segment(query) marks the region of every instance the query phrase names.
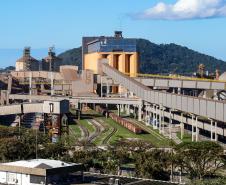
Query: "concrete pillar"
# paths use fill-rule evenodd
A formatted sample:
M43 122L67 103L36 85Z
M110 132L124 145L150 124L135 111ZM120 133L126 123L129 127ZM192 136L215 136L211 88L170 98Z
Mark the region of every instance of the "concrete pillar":
M125 109L124 110L124 105L120 105L120 112L123 113L124 113Z
M184 137L184 128L183 117L183 113L181 113L181 121L180 125L181 131L181 139L185 138Z
M172 113L170 111L170 115L169 126L169 138L172 139Z
M194 140L194 115L192 115L192 143Z
M215 139L216 143L218 140L217 127L217 122L215 122Z
M170 113L169 126L169 136L171 140L172 138L172 112L170 108Z
M138 121L142 121L142 111L141 108L142 110L142 105L138 105Z
M210 132L211 136L211 141L213 141L213 120L211 118L211 134Z
M130 115L130 105L126 105L126 114L129 115Z
M165 124L164 119L165 115L164 112L165 110L163 106L162 111L162 134L164 134L165 130Z
M153 122L152 125L153 123L153 129L156 129L156 125L155 121L156 119L156 115L155 111L156 107L157 106L153 105L153 120L152 118Z
M146 113L145 118L145 122L147 126L149 123L149 116L148 105L146 105L145 111Z
M198 121L198 115L196 118L196 133L195 131L196 135L196 143L199 139L199 134Z
M81 112L79 108L77 111L78 116L78 120L80 120L81 116Z
M106 91L106 97L109 97L110 90L109 85L107 80L106 88L107 86Z
M117 105L118 116L120 116L120 105Z
M181 94L181 88L178 88L178 94Z
M159 133L161 133L162 125L162 117L161 106L159 106L159 111L158 109L159 117Z
M136 107L134 105L133 115L134 113L134 119L136 119Z

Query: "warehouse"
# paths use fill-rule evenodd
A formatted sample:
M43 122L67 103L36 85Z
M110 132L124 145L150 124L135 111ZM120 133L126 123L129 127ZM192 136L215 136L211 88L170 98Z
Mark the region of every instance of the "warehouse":
M29 185L50 184L48 183L55 184L62 184L62 182L67 182L75 180L77 180L70 177L71 174L76 172L80 174L80 176L81 177L77 176L78 178L82 178L83 174L83 167L81 164L77 164L71 163L71 164L56 160L39 159L35 159L33 160L19 161L0 164L0 183L4 184Z

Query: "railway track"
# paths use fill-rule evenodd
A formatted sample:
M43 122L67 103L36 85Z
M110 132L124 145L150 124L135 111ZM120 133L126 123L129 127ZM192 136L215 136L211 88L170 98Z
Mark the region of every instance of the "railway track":
M109 144L108 143L113 135L117 132L117 128L113 127L112 126L113 129L110 134L106 136L102 142L103 145Z
M81 137L88 140L90 135L88 129L82 125L79 125L83 134L82 133L83 136Z
M88 142L90 142L90 143L101 134L102 131L103 133L104 128L101 124L94 119L91 119L87 120L87 121L92 124L95 128L95 132L88 137Z
M107 145L111 138L118 130L118 129L114 127L110 127L113 128L109 134L102 140L102 145ZM105 126L102 124L104 126L105 130L104 132L108 132L110 128ZM98 120L99 123L103 123L103 120Z

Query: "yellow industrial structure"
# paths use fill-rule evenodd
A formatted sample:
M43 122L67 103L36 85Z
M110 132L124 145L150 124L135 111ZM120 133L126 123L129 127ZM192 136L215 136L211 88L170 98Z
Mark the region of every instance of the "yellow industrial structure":
M136 52L97 52L93 53L85 54L84 59L84 69L88 69L93 71L95 75L96 74L101 74L101 69L99 63L100 61L101 63L102 59L108 59L108 61L109 65L115 68L121 72L125 74L127 74L131 77L136 77L138 72L138 53Z
M91 70L96 74L101 74L102 72L100 63L103 59L107 59L109 65L115 68L121 72L130 76L131 77L136 77L138 72L138 53L136 47L136 39L127 39L122 37L122 32L118 31L116 31L114 37L87 37L82 39L86 41L84 42L83 43L83 67L86 71L86 69Z

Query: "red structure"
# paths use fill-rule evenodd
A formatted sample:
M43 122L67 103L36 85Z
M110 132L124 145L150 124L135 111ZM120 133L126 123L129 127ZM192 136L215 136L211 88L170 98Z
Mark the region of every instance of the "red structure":
M131 122L125 119L124 119L117 115L111 112L108 112L108 110L104 109L99 106L96 106L96 111L97 111L102 114L104 115L108 114L110 118L119 124L126 128L132 132L136 134L141 134L143 131L143 129L142 129L138 126Z

